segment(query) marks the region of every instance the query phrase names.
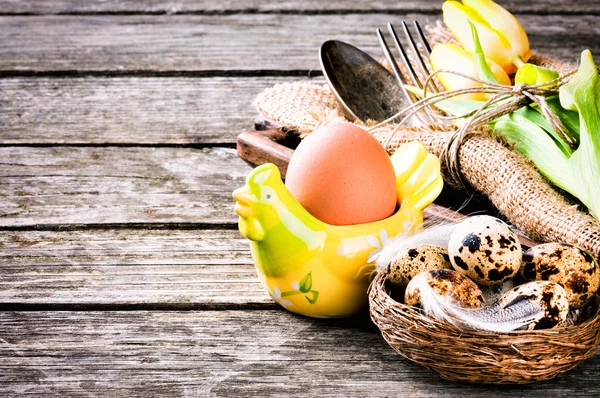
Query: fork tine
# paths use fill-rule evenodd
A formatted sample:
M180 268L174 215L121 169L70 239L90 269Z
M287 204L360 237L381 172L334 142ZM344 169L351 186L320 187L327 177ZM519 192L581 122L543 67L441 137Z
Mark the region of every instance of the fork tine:
M397 81L400 88L404 96L409 104L416 102L416 99L408 92L404 86L405 82L403 75L397 63L395 58L390 49L385 39L381 30L378 28L376 30L380 45ZM432 122L427 114L427 120L423 116L423 112L419 112L414 115L421 123L428 124Z
M414 20L413 24L418 34L418 38L426 54L428 59L431 57L432 50L430 45L418 21ZM431 84L436 92L440 92L440 86L438 86L439 82L437 77L431 80ZM428 76L432 71L427 67L427 63L421 58L421 60L424 65Z
M400 58L410 77L414 85L422 89L421 83L412 66L408 59L408 57L404 49L400 43L398 37L394 28L392 24L388 22L388 30L392 37L394 43L396 47L400 54Z
M405 82L401 72L396 62L395 58L391 52L380 29L379 28L376 30L380 45L396 79L408 103L414 102L410 95L404 86Z
M401 59L414 86L416 86L419 88L423 88L423 86L411 63L408 58L407 54L400 42L393 26L391 23L388 23L388 29L393 39L394 43L396 47L400 53ZM423 111L418 113L420 120L426 124L430 124L438 122L435 115L429 110L426 107ZM417 99L413 99L413 103L417 101ZM403 22L403 26L407 27Z
M413 23L415 28L418 33L419 38L421 43L423 46L423 48L427 54L428 57L430 57L432 51L430 46L419 23L415 20Z
M424 60L417 46L413 37L408 28L407 24L403 20L402 22L403 30L406 37L415 56L416 62L422 75L426 78L430 73ZM414 21L414 23L421 36L422 32L419 25L417 21ZM432 82L431 86L434 92L439 92L435 84ZM419 87L423 88L424 81L422 84L419 80ZM427 44L424 37L421 37L421 41Z

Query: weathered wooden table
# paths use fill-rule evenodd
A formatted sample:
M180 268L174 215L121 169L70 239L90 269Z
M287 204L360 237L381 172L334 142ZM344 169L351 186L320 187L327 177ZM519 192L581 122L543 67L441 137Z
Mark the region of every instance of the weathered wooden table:
M451 383L393 353L365 316L350 320L324 321L294 316L275 305L258 285L246 242L238 234L230 191L241 185L250 168L235 155L235 135L252 127L255 112L250 103L256 94L274 83L313 79L321 81L317 52L322 41L335 38L350 42L379 57L374 28L405 19L433 22L439 15L441 1L207 1L203 0L133 1L0 0L0 396L98 396L121 397L174 396L472 396L600 396L600 356L551 382L525 387L493 387ZM520 17L536 50L573 61L586 46L600 58L600 1L509 0L501 2Z

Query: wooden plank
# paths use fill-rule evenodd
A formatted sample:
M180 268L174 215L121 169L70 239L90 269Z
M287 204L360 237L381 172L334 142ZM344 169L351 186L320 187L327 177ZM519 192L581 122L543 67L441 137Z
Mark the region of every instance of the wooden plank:
M5 231L0 236L0 304L7 309L12 305L27 306L72 306L91 308L98 306L134 306L169 308L248 308L276 306L262 288L256 275L247 240L236 230L142 230L118 229L102 231Z
M316 12L336 12L371 11L375 10L388 12L413 11L417 10L434 12L440 9L442 1L416 0L391 2L387 1L381 1L359 0L350 2L346 0L333 0L325 2L316 0L295 1L257 0L246 1L232 0L211 1L205 0L171 0L167 1L149 0L142 1L132 0L105 0L100 2L91 0L55 0L51 1L43 0L24 1L14 0L1 0L0 5L0 12L5 13L23 13L39 15L48 14L73 13L188 13L195 12L199 13L222 12L295 12L299 13ZM593 13L598 11L598 6L596 0L586 0L574 2L566 2L562 0L546 0L542 2L534 2L527 0L506 0L498 2L512 12L543 13Z
M596 356L574 370L552 381L530 386L485 386L445 382L435 374L400 357L383 340L376 329L365 319L323 321L295 316L284 311L270 311L108 312L0 312L0 391L3 396L104 396L108 390L111 397L186 396L253 396L268 397L291 396L316 397L328 396L379 397L399 396L440 397L524 396L545 398L554 396L591 397L600 395L600 387L596 380L600 367L600 357Z
M12 226L31 227L41 224L58 226L64 224L72 225L146 223L164 223L231 224L237 221L230 192L244 184L245 178L250 169L237 155L234 148L139 148L101 147L0 147L0 227Z
M10 147L0 147L0 228L8 229L39 228L43 229L112 227L112 223L122 228L132 224L176 224L185 224L199 227L228 225L233 228L239 219L233 210L234 202L231 196L233 190L244 185L246 176L252 168L239 159L234 148L209 148L69 147Z
M255 74L259 71L299 71L320 70L317 55L320 44L329 39L340 39L354 44L379 57L381 53L373 32L376 27L384 27L386 23L408 19L416 19L424 23L436 19L434 15L412 14L391 16L384 13L371 14L317 15L312 16L267 14L197 15L174 15L46 16L0 16L0 73L91 71L97 73L172 72L179 71L211 73L218 71L236 71ZM600 16L558 16L520 15L520 20L528 31L533 48L541 52L560 58L576 60L578 52L588 47L595 53L600 53Z
M325 83L324 78L289 77L140 78L136 77L97 78L93 77L64 79L50 78L0 78L0 144L189 144L193 145L235 143L236 135L252 128L256 112L251 104L256 95L266 88L275 84L303 80Z
M249 249L249 242L236 230L125 229L56 231L5 231L0 234L0 304L4 309L14 306L34 308L45 306L64 308L100 308L110 307L210 309L219 308L267 308L276 306L262 288L257 277Z

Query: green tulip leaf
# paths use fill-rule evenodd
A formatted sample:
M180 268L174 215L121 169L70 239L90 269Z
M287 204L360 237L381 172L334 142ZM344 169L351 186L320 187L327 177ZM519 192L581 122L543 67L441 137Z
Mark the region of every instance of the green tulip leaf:
M469 21L475 49L475 61L477 69L478 74L480 79L495 84L500 84L496 78L493 74L488 64L480 42L478 34L476 28L473 23Z
M572 175L572 187L569 191L585 204L593 216L600 220L600 78L590 50L584 50L581 55L581 65L571 81L559 88L559 97L561 106L565 109L578 112L580 122L579 137L580 143L577 149L569 159L569 169Z
M511 143L515 145L515 149L522 153L524 156L532 160L540 172L558 186L566 190L569 185L571 176L567 166L568 157L558 147L553 139L545 130L529 119L521 114L514 112L510 114L502 117L495 123L495 130L498 132Z
M476 110L486 103L482 101L470 100L464 100L453 98L449 98L434 103L432 105L449 115L456 116L467 114ZM410 85L405 85L406 90L410 93L421 99L424 98L424 90ZM428 92L428 97L435 94L435 93Z
M513 112L513 114L516 114L526 119L545 131L554 140L555 144L561 152L568 157L572 155L572 151L571 147L567 144L561 136L554 131L550 124L537 108L533 108L529 106L525 106Z
M555 185L565 190L577 198L586 206L593 217L600 219L600 77L590 51L586 49L581 56L581 66L570 82L560 87L558 99L550 97L546 102L561 119L570 132L579 136L579 146L574 151L553 131L549 124L538 111L531 107L525 107L501 118L495 123L495 129L510 142L514 144L516 149L534 162L539 171ZM533 83L533 75L521 75L521 82ZM546 75L545 79L550 79L552 75ZM578 122L578 128L573 127Z
M571 134L576 141L578 146L579 143L580 129L579 113L577 111L567 110L562 107L560 103L559 96L546 97L546 102L549 107L560 119L563 124Z

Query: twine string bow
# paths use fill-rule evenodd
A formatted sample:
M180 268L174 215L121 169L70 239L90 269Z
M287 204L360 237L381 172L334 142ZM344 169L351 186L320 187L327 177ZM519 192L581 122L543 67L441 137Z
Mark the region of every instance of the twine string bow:
M561 86L568 82L576 71L560 76L554 80L532 85L521 83L511 86L487 82L471 76L453 70L439 69L431 73L427 78L424 85L424 98L416 102L384 121L369 128L369 132L402 117L390 135L386 144L388 146L399 129L403 125L416 113L438 102L464 94L477 93L491 94L491 96L482 106L475 110L462 115L440 117L444 119L452 119L467 118L466 122L451 135L447 144L441 151L440 159L446 172L446 176L451 184L465 189L469 186L464 180L459 165L459 148L471 135L482 134L482 128L491 122L528 104L535 103L554 131L569 145L574 148L576 142L556 114L547 103L545 98L550 96L557 95ZM481 86L436 93L428 96L427 89L435 76L440 73L448 73L460 76L482 84Z

